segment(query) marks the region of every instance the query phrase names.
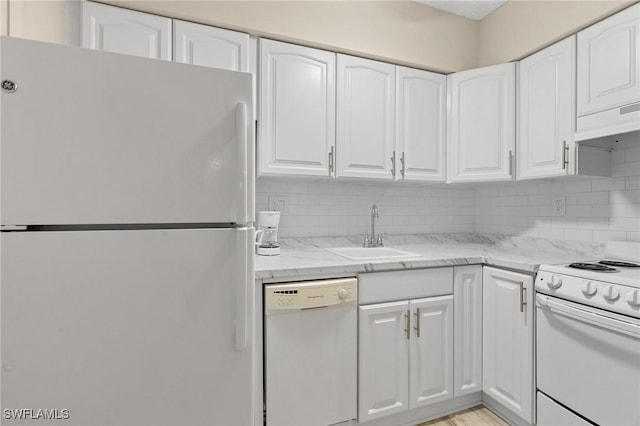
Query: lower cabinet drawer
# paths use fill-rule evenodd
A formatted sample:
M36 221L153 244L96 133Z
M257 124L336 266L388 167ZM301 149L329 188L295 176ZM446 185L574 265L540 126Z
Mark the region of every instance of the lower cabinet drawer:
M374 303L421 298L451 294L453 293L453 267L444 267L440 268L420 269L411 270L369 273L359 274L359 305Z

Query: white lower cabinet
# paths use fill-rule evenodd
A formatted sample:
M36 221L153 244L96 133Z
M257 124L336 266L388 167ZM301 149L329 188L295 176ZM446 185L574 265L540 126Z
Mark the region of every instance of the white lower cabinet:
M476 392L481 392L482 386L482 265L477 265L454 267L454 396L456 397Z
M359 423L452 398L453 394L453 296L449 295L414 300L385 303L363 306L359 307Z
M489 267L483 267L483 319L482 323L483 335L483 392L505 409L528 422L533 423L534 376L533 365L533 293L533 276Z
M452 268L435 268L430 269L361 274L359 278L360 296L361 303L372 303L359 307L358 423L361 423L453 398L453 290ZM393 302L377 303L400 295L408 299ZM387 287L389 293L385 294L380 290Z
M409 308L413 325L409 342L409 408L411 409L452 398L453 394L453 295L413 300L409 302Z
M358 400L358 418L360 423L403 411L408 409L409 389L408 385L409 369L407 326L409 311L409 301L403 301L363 306L359 306L359 327Z

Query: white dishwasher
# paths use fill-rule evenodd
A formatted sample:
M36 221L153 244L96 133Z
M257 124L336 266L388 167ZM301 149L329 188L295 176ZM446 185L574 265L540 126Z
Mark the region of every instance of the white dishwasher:
M266 426L294 426L329 425L355 420L357 411L357 278L346 278L270 285L265 285L265 384Z

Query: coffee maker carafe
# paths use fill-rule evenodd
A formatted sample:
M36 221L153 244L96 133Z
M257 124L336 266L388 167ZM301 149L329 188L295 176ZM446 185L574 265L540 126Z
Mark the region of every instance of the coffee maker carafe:
M278 240L278 228L280 217L280 211L260 211L258 214L258 224L259 228L256 232L256 250L258 255L262 255L271 256L280 254L280 244Z

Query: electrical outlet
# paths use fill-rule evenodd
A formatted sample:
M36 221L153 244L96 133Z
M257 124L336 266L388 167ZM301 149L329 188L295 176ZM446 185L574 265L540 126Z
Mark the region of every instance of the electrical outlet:
M282 213L287 213L287 196L268 196L268 202L269 210L274 211L278 211Z
M556 196L551 198L551 206L552 214L555 216L565 216L566 212L566 196Z

